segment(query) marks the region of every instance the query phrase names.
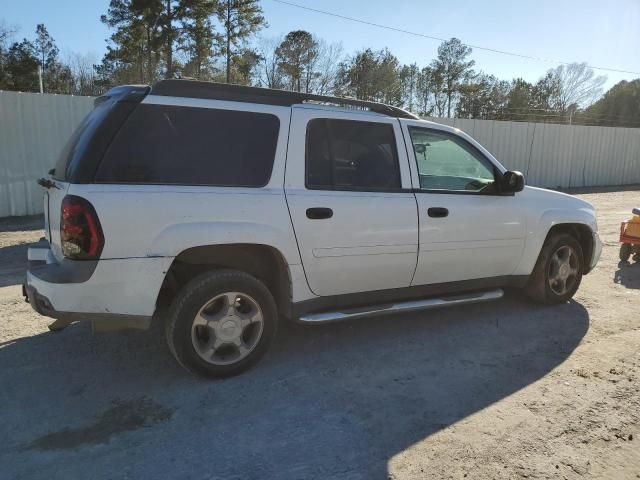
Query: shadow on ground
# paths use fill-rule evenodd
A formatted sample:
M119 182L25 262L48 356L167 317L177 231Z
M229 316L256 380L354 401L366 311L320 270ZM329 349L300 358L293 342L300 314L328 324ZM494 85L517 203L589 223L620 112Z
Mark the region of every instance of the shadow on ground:
M27 269L27 252L29 247L34 246L38 242L33 242L1 247L0 248L0 287L4 287L23 283L25 278L25 273Z
M9 342L0 348L0 403L3 407L0 416L0 463L9 477L58 478L93 477L245 479L258 478L339 478L360 479L387 478L388 460L414 444L545 376L569 356L589 329L588 311L575 301L554 308L534 306L511 296L496 303L314 327L284 327L270 353L257 367L241 376L215 383L194 378L178 367L166 349L159 324L150 331L91 335L86 324L75 324L61 333L46 333Z
M632 289L640 289L640 262L636 261L632 261L631 263L621 261L618 265L618 270L615 271L614 276L614 282Z
M41 230L43 229L44 220L44 216L40 214L40 215L23 216L15 217L6 217L0 218L0 232L19 232Z

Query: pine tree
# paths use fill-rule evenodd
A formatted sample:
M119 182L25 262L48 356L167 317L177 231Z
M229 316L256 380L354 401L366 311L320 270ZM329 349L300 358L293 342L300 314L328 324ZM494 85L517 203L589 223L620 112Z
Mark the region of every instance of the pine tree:
M166 37L162 27L162 23L165 4L163 0L111 0L107 14L101 16L101 21L109 27L116 31L111 35L107 53L103 60L102 71L112 71L118 83L124 82L151 83L160 76L159 68L166 43Z
M35 92L39 91L38 69L39 62L34 45L25 38L23 41L14 43L8 50L5 65L7 77L7 82L11 90L31 92Z
M447 98L447 116L451 118L451 113L454 99L459 93L462 85L468 82L472 76L472 68L476 62L472 60L466 61L467 57L471 54L472 49L464 44L457 38L453 38L442 43L438 48L438 56L432 63L432 67L442 72L444 83L444 92Z
M37 54L43 79L44 91L51 90L51 83L55 83L54 77L57 69L59 71L58 58L59 50L56 45L54 40L48 32L44 24L38 24L36 28L36 37L34 43L35 50Z
M217 16L223 27L223 46L222 51L226 58L226 82L230 83L232 79L232 61L236 51L242 48L250 36L268 24L262 14L263 12L258 0L221 0L217 10Z
M199 79L212 79L211 63L215 52L215 46L221 42L221 36L215 32L211 17L216 13L218 6L217 0L181 0L179 8L179 13L181 32L179 43L180 49L187 54L188 59L184 67L184 74Z
M311 86L311 81L314 75L314 64L318 57L318 41L308 32L301 30L297 30L288 33L276 50L276 54L279 59L278 65L280 69L289 80L289 90L310 92Z

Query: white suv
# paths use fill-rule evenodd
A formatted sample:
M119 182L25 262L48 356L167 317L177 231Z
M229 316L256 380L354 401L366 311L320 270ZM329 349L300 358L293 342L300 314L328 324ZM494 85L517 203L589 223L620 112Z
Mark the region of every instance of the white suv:
M96 100L96 106L72 136L48 178L39 180L47 188L45 196L46 243L30 249L25 295L38 312L57 319L50 328L59 329L76 320L91 320L95 332L120 328L148 328L159 305L169 305L166 321L167 342L178 362L191 371L213 377L234 375L253 365L267 350L276 332L279 318L314 323L500 298L503 287L523 287L532 299L549 304L564 302L574 295L583 276L595 266L601 251L593 206L569 195L525 186L521 173L506 170L488 151L467 135L454 128L421 120L401 109L376 103L186 80L164 80L151 87L119 86Z

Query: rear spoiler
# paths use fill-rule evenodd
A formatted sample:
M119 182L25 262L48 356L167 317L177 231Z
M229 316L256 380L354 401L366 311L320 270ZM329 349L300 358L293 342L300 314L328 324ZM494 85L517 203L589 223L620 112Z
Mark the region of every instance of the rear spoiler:
M113 87L104 94L98 97L94 101L94 108L108 100L114 99L118 102L138 103L150 92L151 87L147 85L123 85L121 86Z

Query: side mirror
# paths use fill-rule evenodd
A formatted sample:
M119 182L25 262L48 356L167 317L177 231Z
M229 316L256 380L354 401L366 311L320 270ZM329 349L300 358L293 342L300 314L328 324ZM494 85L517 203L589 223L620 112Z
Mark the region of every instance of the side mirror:
M502 181L502 191L505 193L513 193L522 191L524 187L525 183L524 177L522 173L518 171L508 171L504 173Z
M426 145L424 144L414 144L414 148L416 153L418 154L422 154L426 152Z

